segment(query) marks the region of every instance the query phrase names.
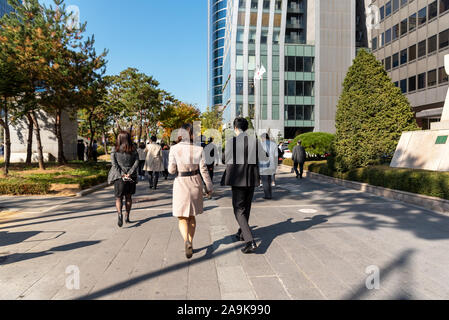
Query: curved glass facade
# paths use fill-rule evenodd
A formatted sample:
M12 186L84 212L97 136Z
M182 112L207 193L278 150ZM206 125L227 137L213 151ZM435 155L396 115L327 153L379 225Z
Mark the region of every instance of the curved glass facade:
M1 17L5 14L11 11L12 11L12 7L9 5L7 0L0 0L0 17Z
M223 58L224 42L226 22L226 14L227 0L209 0L209 42L208 83L209 99L208 104L211 106L218 105L222 105L223 67Z

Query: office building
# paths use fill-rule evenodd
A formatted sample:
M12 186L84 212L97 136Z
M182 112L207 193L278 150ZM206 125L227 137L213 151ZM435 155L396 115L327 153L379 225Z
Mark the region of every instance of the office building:
M379 8L380 23L378 29L374 28L369 33L371 49L378 60L381 61L392 80L407 97L416 115L418 124L425 129L429 129L432 122L436 122L440 120L448 86L448 78L444 70L444 56L449 53L449 0L374 0L369 4Z
M4 16L3 15L12 11L12 7L9 5L7 0L0 0L0 17Z
M335 132L335 113L345 75L355 56L356 50L356 1L350 0L228 0L223 71L223 96L224 118L228 126L236 116L251 117L256 128L268 130L276 130L285 138L292 138L301 133L313 131ZM263 65L266 70L262 81L254 83L254 74L257 67Z
M223 53L225 29L226 15L227 0L208 0L208 106L222 106L222 89L223 81L222 76L223 72L222 68L223 60Z

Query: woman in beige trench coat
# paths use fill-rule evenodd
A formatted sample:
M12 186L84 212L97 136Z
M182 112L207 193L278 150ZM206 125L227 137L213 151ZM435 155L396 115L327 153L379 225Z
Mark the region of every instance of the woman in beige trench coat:
M164 170L162 152L161 146L156 143L157 139L156 136L151 136L151 143L147 146L146 151L146 158L145 162L144 171L147 171L149 176L149 185L150 189L157 189L157 186L159 177L159 173Z
M203 183L201 176L204 180L209 197L212 193L213 189L213 185L207 170L203 148L192 144L192 127L189 123L181 127L190 138L185 137L182 141L174 146L170 149L168 170L170 174L177 174L173 187L173 216L178 217L179 221L179 229L185 242L186 257L189 259L193 256L193 248L192 244L196 226L196 220L195 216L203 213Z

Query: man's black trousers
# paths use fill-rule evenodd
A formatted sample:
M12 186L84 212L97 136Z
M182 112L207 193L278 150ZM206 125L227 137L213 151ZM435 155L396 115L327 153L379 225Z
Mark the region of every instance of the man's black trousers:
M249 242L253 241L252 233L248 223L250 215L252 201L254 195L255 187L232 187L232 199L235 217L240 227L239 232L243 238L245 242Z

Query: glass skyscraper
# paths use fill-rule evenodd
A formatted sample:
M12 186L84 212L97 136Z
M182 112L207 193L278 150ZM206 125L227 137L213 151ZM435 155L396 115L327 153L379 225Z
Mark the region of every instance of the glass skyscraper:
M208 105L210 106L223 105L222 97L223 73L222 67L223 63L223 52L226 21L226 16L227 0L208 0L208 51Z
M266 130L288 139L293 138L299 134L312 131L335 132L335 112L345 75L355 55L356 37L355 1L348 0L228 0L223 66L223 96L224 116L226 127L232 126L232 121L236 116L250 117L256 129ZM261 82L253 79L258 66L263 66L266 71Z
M4 16L3 15L12 11L12 7L9 5L7 0L0 0L0 17Z

